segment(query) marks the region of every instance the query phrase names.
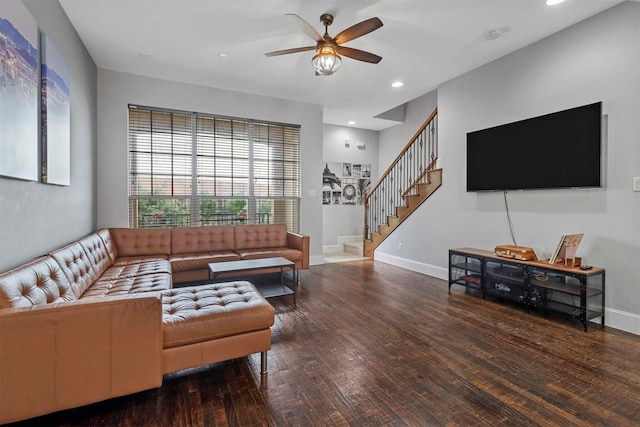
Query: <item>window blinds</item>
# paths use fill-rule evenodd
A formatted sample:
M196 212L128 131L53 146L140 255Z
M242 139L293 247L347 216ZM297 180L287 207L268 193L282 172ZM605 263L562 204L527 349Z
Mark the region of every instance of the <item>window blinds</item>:
M299 126L213 116L203 114L161 110L136 106L129 106L129 219L131 227L169 227L255 223L285 223L291 231L299 231L300 179Z

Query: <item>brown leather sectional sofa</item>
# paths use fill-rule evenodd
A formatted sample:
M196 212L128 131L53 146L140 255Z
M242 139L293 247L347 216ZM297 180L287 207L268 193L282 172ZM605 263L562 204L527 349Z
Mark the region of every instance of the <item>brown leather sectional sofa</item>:
M16 421L161 386L163 374L261 352L261 368L266 373L266 354L271 346L271 327L274 321L274 309L248 281L238 281L173 288L173 283L188 281L207 281L209 262L283 256L295 262L297 270L309 267L309 237L287 231L284 225L242 225L230 227L206 227L177 229L103 229L10 271L0 274L0 423Z

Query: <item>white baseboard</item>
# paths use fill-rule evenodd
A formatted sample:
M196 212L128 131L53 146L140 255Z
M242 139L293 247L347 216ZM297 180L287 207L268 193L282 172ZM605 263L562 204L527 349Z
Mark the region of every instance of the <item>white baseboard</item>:
M379 261L424 274L444 280L448 280L448 269L411 260L406 259L391 255L375 252L375 261Z
M324 264L324 257L321 255L317 255L313 256L310 256L309 263L311 265L320 265Z
M605 308L605 322L606 326L610 327L638 335L640 335L640 315L631 313L609 308Z
M334 245L323 245L323 253L335 253L344 252L344 243L355 243L364 241L362 235L355 235L353 236L338 236L338 244Z
M396 256L376 252L375 257L375 261L383 262L444 280L448 282L448 269L398 257ZM605 326L617 329L634 334L640 335L640 315L609 308L605 308ZM600 318L591 321L600 323Z
M343 252L343 245L341 244L339 245L324 245L323 248L323 254L328 253L338 253Z

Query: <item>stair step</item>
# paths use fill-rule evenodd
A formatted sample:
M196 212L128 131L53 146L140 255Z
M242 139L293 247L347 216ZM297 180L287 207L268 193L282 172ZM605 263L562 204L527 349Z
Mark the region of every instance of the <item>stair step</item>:
M382 235L378 233L372 232L370 237L373 245L376 246L382 241L383 241L385 236Z
M371 240L364 240L363 256L370 258L373 258L374 254L374 250L373 243Z
M414 194L410 195L404 196L407 207L409 207L413 208L417 206L424 198L425 197L419 194L412 195Z
M397 216L402 220L410 213L411 209L407 206L397 206L396 209Z
M387 224L381 224L378 226L379 234L384 235L388 235L393 229L393 227Z
M424 194L428 192L430 187L432 186L431 182L427 182L429 183L420 183L417 185L418 193L419 194Z
M398 216L388 215L387 218L387 223L389 227L394 228L400 224L400 219Z
M343 243L344 252L351 253L362 256L363 252L363 242L352 242L348 243Z

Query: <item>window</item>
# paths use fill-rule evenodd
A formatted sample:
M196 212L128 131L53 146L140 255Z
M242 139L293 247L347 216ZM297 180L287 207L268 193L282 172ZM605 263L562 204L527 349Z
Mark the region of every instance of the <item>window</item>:
M129 105L129 226L139 228L250 224L286 224L291 231L299 232L300 179L299 126L184 112L153 109Z

